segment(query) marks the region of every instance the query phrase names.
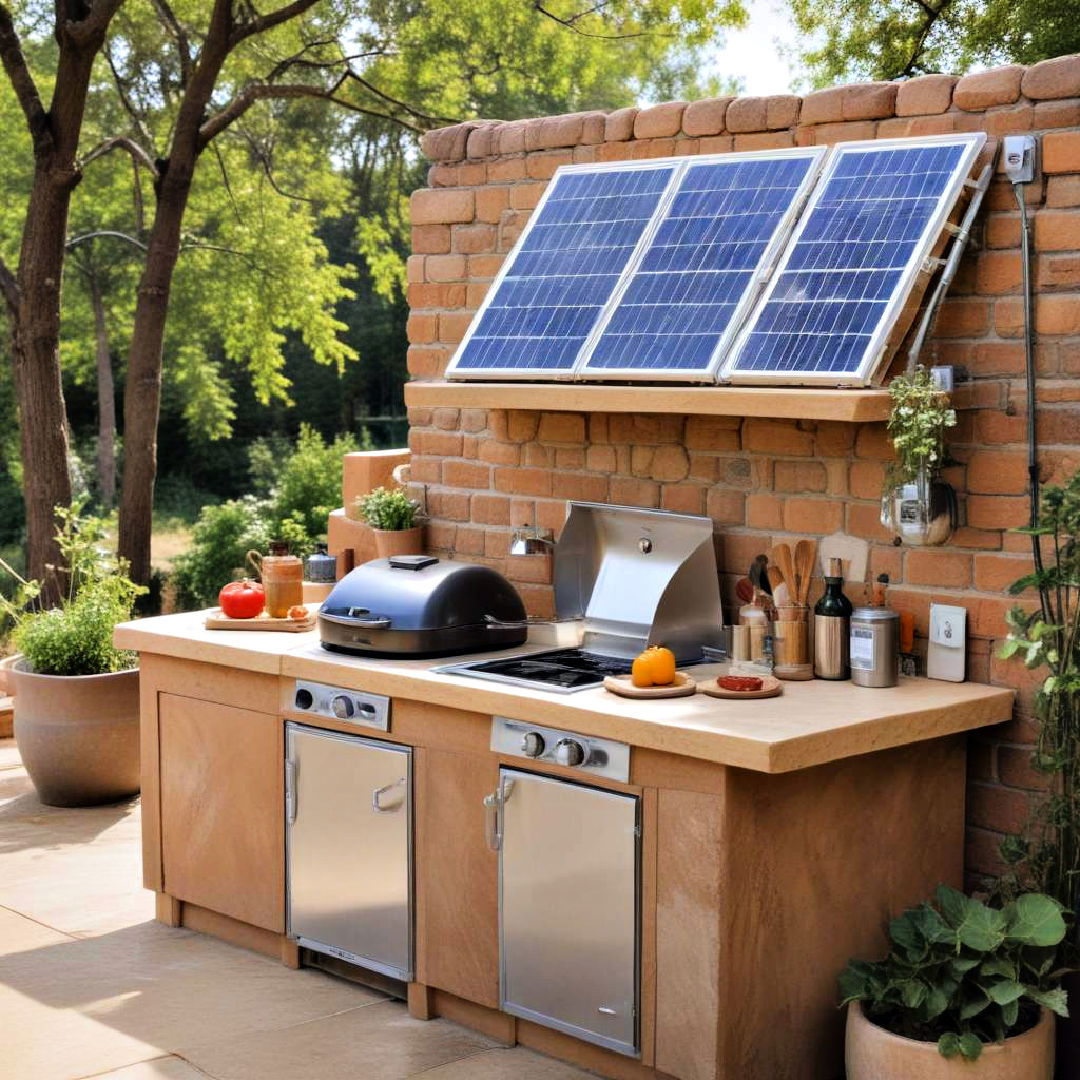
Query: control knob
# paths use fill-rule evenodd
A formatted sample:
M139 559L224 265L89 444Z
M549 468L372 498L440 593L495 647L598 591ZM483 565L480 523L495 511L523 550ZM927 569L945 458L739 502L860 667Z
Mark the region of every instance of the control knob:
M585 762L586 752L581 743L574 739L567 738L559 741L555 748L555 760L559 765L571 767L581 766Z
M296 708L302 710L310 709L315 701L312 694L308 689L301 687L296 690L294 699Z
M521 750L524 755L530 758L536 758L541 756L545 749L545 741L542 735L537 732L531 731L526 733L523 737L521 745Z
M355 707L351 698L343 694L333 696L331 703L331 707L335 716L340 719L349 719L354 715Z

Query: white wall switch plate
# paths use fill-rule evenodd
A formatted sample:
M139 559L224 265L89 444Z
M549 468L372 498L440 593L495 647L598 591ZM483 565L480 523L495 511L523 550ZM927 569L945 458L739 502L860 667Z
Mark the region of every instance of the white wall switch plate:
M966 672L966 609L959 606L931 604L930 609L929 641L927 652L927 677L935 679L958 682L964 681Z

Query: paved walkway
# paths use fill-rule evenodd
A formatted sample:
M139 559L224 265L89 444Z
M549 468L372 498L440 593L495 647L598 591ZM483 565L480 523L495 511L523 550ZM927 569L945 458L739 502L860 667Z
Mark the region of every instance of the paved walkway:
M91 809L67 810L45 807L37 800L11 740L0 740L0 1080L80 1080L91 1076L138 1080L395 1080L421 1076L428 1080L587 1080L587 1074L521 1048L502 1049L484 1037L442 1020L424 1022L412 1020L401 1003L313 970L291 971L268 959L186 930L170 929L153 921L153 895L140 887L139 801Z

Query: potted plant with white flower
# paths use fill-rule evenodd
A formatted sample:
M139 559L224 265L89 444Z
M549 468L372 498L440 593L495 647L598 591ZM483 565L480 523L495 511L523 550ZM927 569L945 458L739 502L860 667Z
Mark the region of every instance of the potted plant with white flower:
M889 387L892 406L887 426L897 457L887 472L881 511L882 524L912 545L939 545L946 542L956 527L956 499L954 491L941 477L941 470L946 462L945 432L957 423L956 411L951 407L948 393L938 386L929 370L920 366L913 373L895 377Z

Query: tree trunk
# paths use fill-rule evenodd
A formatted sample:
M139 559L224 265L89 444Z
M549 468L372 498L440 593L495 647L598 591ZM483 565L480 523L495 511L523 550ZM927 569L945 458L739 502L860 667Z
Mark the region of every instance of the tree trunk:
M97 462L100 498L104 509L112 508L115 498L116 476L115 443L116 415L114 381L103 297L97 276L92 271L90 279L90 293L94 317L98 406L98 433Z
M191 185L194 163L181 169L171 160L160 186L154 223L150 234L147 258L138 291L125 388L124 411L124 455L118 547L120 555L129 561L132 580L144 585L149 581L154 490L157 462L157 429L160 411L162 376L162 351L172 280L179 252L183 217Z

